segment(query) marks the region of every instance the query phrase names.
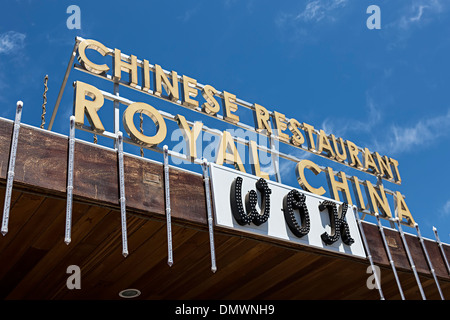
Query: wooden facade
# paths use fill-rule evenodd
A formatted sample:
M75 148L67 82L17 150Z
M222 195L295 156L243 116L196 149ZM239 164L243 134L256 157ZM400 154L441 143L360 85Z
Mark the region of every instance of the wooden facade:
M322 299L380 299L378 291L367 289L369 260L363 259L214 227L217 273L211 272L210 245L208 232L204 184L202 176L173 168L170 169L173 245L174 266L167 266L167 239L164 200L163 165L126 154L124 159L127 212L129 256L124 258L121 253L121 231L118 180L117 153L113 150L80 141L75 143L72 238L70 245L64 243L68 147L68 138L45 130L22 125L19 136L8 233L0 239L0 298L5 299L84 299L121 299L118 294L122 289L135 288L141 291L140 299L271 299L275 300ZM400 299L399 291L377 226L362 222L374 263L381 268L381 286L386 299ZM406 299L421 299L417 283L408 260L400 235L396 230L386 229L386 235ZM427 299L441 299L417 236L406 235L407 240ZM0 204L4 200L13 122L0 119ZM437 243L426 239L425 243L445 298L450 299L450 277ZM69 290L66 285L67 269L71 264L81 267L81 289ZM446 256L450 261L450 246L444 245Z

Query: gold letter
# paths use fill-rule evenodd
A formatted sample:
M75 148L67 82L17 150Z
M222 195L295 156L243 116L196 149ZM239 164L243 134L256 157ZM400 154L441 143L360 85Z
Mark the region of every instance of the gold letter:
M190 128L184 116L180 115L176 115L175 119L176 119L179 126L182 132L184 138L186 142L186 145L188 152L187 156L191 158L191 162L197 158L196 145L196 141L199 135L202 130L203 123L199 121L194 122L192 130Z
M303 135L299 129L300 125L300 124L296 119L292 118L289 121L288 129L291 131L293 135L291 137L290 141L293 145L298 146L302 145L304 143L304 139Z
M224 130L223 133L217 154L216 159L216 164L223 165L224 161L229 164L233 164L237 170L239 170L242 172L246 172L234 142L230 132ZM228 153L228 146L231 150L231 153Z
M108 64L99 65L92 62L88 59L85 53L85 49L92 49L98 52L103 56L107 55L109 51L104 45L99 42L95 40L84 40L79 44L78 49L78 60L83 67L90 72L96 74L100 74L109 70Z
M324 131L324 130L321 129L319 133L318 142L318 147L317 151L320 155L325 148L326 153L328 157L333 159L335 156L335 154L328 138Z
M361 191L360 186L360 184L358 178L355 176L354 175L351 179L355 196L357 201L358 208L361 210L363 210L366 208L365 205Z
M160 143L165 139L167 131L166 125L164 119L158 111L153 107L145 103L136 102L129 105L123 114L123 121L125 130L134 142L143 145L147 145L151 147ZM134 114L141 112L147 115L152 119L155 124L157 128L157 133L153 136L148 136L144 135L135 127L133 119Z
M391 165L392 164L393 164L396 175L396 179L399 184L401 184L401 178L399 173L398 166L399 165L398 161L392 158L390 158Z
M265 172L261 171L260 166L258 154L257 145L255 141L251 140L250 141L249 145L250 151L250 161L254 175L258 176L258 177L270 180L269 174Z
M375 213L379 211L378 209L380 208L382 212L382 215L388 218L392 218L392 217L388 201L385 194L383 185L380 184L378 187L380 191L381 197L379 196L371 182L366 180L364 183L367 196L368 200L369 198L371 200L369 202L372 213Z
M150 72L149 61L144 59L143 61L142 76L143 81L142 90L148 92L150 88Z
M137 57L133 55L130 56L129 61L130 62L123 61L121 58L121 52L119 49L115 49L114 52L114 75L113 80L118 82L121 78L121 72L124 71L130 74L130 86L134 86L133 87L137 86L138 81L137 72Z
M315 151L315 145L313 136L314 128L314 127L308 124L304 123L303 124L304 129L307 134L307 139L309 146L309 150L311 151Z
M364 170L368 171L369 167L372 168L372 172L378 174L379 174L379 171L377 166L368 148L364 148Z
M178 79L177 72L172 71L171 75L172 81L172 85L163 70L159 65L155 64L155 85L156 89L154 92L155 95L161 97L162 91L162 85L169 96L169 99L173 101L179 101Z
M215 100L214 96L217 92L217 90L213 87L209 85L205 85L202 90L202 95L206 101L202 106L203 113L204 112L208 114L214 115L220 110L220 106L216 99Z
M406 224L411 227L415 227L415 222L412 216L410 211L407 206L402 194L398 191L397 190L394 197L395 199L395 213L396 217L398 217L400 222L402 222L404 218L407 222Z
M236 101L236 96L232 94L225 91L223 91L224 101L224 107L225 111L224 116L224 120L228 121L232 123L236 123L239 122L239 116L232 114L232 112L236 112L238 108L237 104L235 103Z
M91 126L93 131L101 133L105 130L97 113L99 109L103 106L104 100L102 93L98 89L91 85L79 81L75 81L75 123L78 125L84 125L84 118L85 114ZM86 96L90 97L93 100L87 100Z
M375 154L378 164L380 168L380 173L386 177L388 180L393 179L393 175L390 164L389 165L389 160L387 156L384 156L384 161L378 153L379 152L375 152Z
M275 111L274 110L274 115L277 132L277 137L278 135L279 139L285 142L289 142L289 136L285 133L282 132L287 129L287 122L284 114L279 113Z
M254 105L255 111L255 116L256 128L255 128L257 132L260 132L264 130L267 130L267 134L272 134L272 130L270 124L270 115L268 111L263 107L262 106L255 103Z
M337 181L335 180L335 176L333 171L331 167L327 167L327 178L329 186L329 189L332 195L335 200L340 201L340 196L339 198L338 190L342 192L344 196L344 201L351 205L352 205L352 201L348 184L346 176L344 172L338 172L338 175L341 180L342 181Z
M345 161L347 157L347 153L345 147L344 142L342 138L339 138L339 140L341 147L342 153L339 152L339 148L337 144L336 138L335 138L334 134L331 134L332 139L335 153L335 159L341 162Z
M317 188L312 187L306 180L304 172L305 168L307 168L311 170L315 175L319 174L321 172L320 167L311 161L309 160L302 160L296 164L296 171L297 179L299 183L302 187L303 188L308 191L318 195L322 195L325 193L325 189L323 187Z
M360 169L363 167L359 158L358 157L359 150L357 146L352 142L348 140L346 140L349 152L349 157L351 161L351 163L349 163L349 165L354 166L359 169Z
M183 75L183 86L184 98L183 105L192 108L198 107L199 103L198 101L191 99L191 97L196 97L198 93L196 86L198 81L194 79L187 76Z

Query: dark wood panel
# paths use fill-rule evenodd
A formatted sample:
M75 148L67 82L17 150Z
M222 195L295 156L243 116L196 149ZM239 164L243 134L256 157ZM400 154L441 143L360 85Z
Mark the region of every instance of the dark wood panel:
M204 185L202 177L194 174L184 174L180 171L172 168L170 170L171 205L172 209L172 213L175 218L178 217L187 221L196 223L197 224L206 225L207 220L206 211L206 202Z
M19 136L15 174L15 184L24 188L29 187L37 187L53 195L64 197L66 192L68 148L68 139L64 137L40 130L34 130L28 127L22 127ZM74 168L74 186L73 193L75 198L117 208L119 204L117 153L113 150L98 147L94 145L77 141L75 145ZM128 207L144 215L163 217L165 213L164 206L164 186L162 165L134 157L125 155L124 160L126 199ZM170 168L171 190L179 196L172 198L173 218L196 223L206 224L204 190L203 180L201 176L189 174L181 170ZM0 129L0 147L9 151L10 140L12 125L2 121ZM1 170L6 174L8 160L8 156L0 160Z
M381 284L381 288L384 296L386 300L401 300L401 296L399 287L398 287L394 273L391 267L381 267L380 269L381 277L380 275ZM403 291L403 287L401 283L400 285Z
M425 255L419 240L417 237L407 234L405 234L405 237L408 244L409 249L417 271L420 273L429 274L431 274Z
M443 278L450 279L450 277L447 271L444 260L443 261L442 255L439 248L438 243L431 241L425 239L424 242L430 259L433 267L437 276Z
M257 263L255 260L259 255L266 255L268 248L264 243L250 243L244 239L232 238L228 242L226 238L218 236L217 239L217 245L216 249L217 255L217 265L218 271L214 275L210 269L209 242L205 241L202 246L202 250L207 253L202 259L198 259L195 255L193 260L198 262L190 268L190 272L195 273L191 279L186 279L176 287L180 293L184 287L191 288L198 284L202 284L202 279L207 278L211 281L197 286L196 290L187 291L181 295L184 298L189 299L193 297L197 299L208 299L208 297L213 295L220 299L224 298L231 292L236 291L236 286L240 287L242 284L256 276L254 269ZM210 283L214 283L213 287Z
M65 193L66 189L67 171L68 139L45 132L36 130L21 125L16 155L15 172L14 179L16 183L23 184L36 185L51 192L61 192Z
M41 228L36 228L37 223L45 226L49 225L59 211L63 209L62 205L58 207L51 199L45 199L43 202L42 199L36 199L32 196L24 194L16 204L14 209L11 213L11 219L14 219L13 213L20 212L19 208L28 214L22 218L25 220L25 224L17 232L13 229L6 235L10 238L9 245L1 251L1 260L9 261L11 269L16 266L16 262L20 260L24 254L34 242L41 232ZM2 266L0 273L0 277L5 277L5 273L10 271L6 270L6 266Z
M443 248L444 253L447 259L447 261L449 264L450 266L450 246L447 244L443 244L442 248ZM450 275L450 270L448 270L448 271Z
M1 120L0 123L0 150L3 152L0 152L0 178L6 179L7 175L8 168L11 143L12 134L13 130L13 123Z
M377 226L363 222L362 224L363 228L371 255L375 264L389 266L389 261L388 256L386 252L381 234Z
M43 299L120 299L117 292L126 288L139 288L144 299L360 299L379 299L378 292L367 288L367 263L360 263L351 259L339 258L274 245L261 241L215 232L218 273L211 273L210 266L209 236L206 231L177 225L173 225L174 264L171 268L167 264L167 236L165 222L145 219L129 215L127 220L130 255L125 259L121 254L121 236L119 212L79 203L74 208L73 242L68 246L63 243L64 219L64 210L50 210L53 222L38 227L32 241L28 241L28 248L10 269L8 281L0 278L4 283L2 294L8 298ZM67 277L66 268L72 264L80 265L82 272L82 290L68 290L66 286ZM412 273L402 272L402 284L408 299L420 299ZM390 289L392 298L398 298L392 272L386 268L382 274L382 284ZM429 277L421 277L428 299L437 299L434 281ZM47 206L64 207L65 201L47 198L44 202ZM18 231L18 236L28 233L28 224L34 224L32 219L27 219L25 226ZM44 210L43 206L33 214L36 220ZM448 282L444 282L443 289L448 291ZM26 262L24 267L21 262Z
M13 243L16 235L23 227L27 221L37 209L39 205L43 200L42 197L25 194L17 191L13 191L11 201L10 211L10 215L8 227L8 233L4 236L2 236L2 241L0 241L0 256L4 251L12 243ZM5 204L4 203L5 188L0 188L1 200L2 200L1 204ZM2 266L0 264L0 270L2 270Z
M36 263L38 263L47 252L47 251L29 247L20 257L16 263L11 263L11 267L6 274L1 276L0 285L0 299L5 299L8 295L17 285L31 270Z
M150 216L154 214L161 216L164 216L165 212L164 201L164 185L162 165L155 163L151 163L132 157L124 156L125 187L127 200L127 206Z
M402 239L399 233L391 229L384 228L384 230L386 237L386 241L391 244L389 248L392 258L395 264L396 268L407 270L409 271L412 270L407 256L405 248L403 244Z
M86 250L95 248L95 245L87 244L81 241L88 235L90 230L96 226L109 211L109 210L99 207L90 207L83 216L84 217L80 219L72 226L72 241L69 246L64 243L64 238L48 229L49 232L43 232L37 242L44 241L41 239L46 239L45 242L49 241L54 243L49 251L34 267L31 273L24 277L20 284L12 291L8 298L15 299L20 299L34 297L45 297L44 290L51 290L52 283L65 283L67 275L66 270L69 265L77 264L78 260L74 258L69 254L72 252L80 252L79 257L85 258ZM64 231L64 223L59 227ZM73 250L78 246L83 250ZM60 263L61 267L56 268Z

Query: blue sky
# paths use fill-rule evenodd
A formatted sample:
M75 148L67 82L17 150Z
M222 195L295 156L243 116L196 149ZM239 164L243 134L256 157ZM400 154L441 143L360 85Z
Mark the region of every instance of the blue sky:
M433 239L432 226L437 226L442 241L450 242L450 202L448 161L450 136L450 37L450 3L443 0L407 0L401 1L357 0L257 1L252 0L190 1L49 1L7 1L0 14L0 117L13 119L16 100L24 101L23 123L40 126L44 75L49 75L47 114L48 123L76 36L98 40L108 47L121 49L123 53L135 55L170 70L193 77L203 84L210 84L219 90L225 90L248 102L257 103L325 131L398 160L402 181L400 186L384 181L385 188L399 191L406 196L405 200L424 236ZM112 83L72 69L68 84L53 130L68 134L68 118L72 110L73 90L70 83L80 80L112 92ZM121 95L134 101L148 102L158 109L185 114L187 120L202 120L209 126L219 128L224 125L182 108L131 90L121 89ZM355 170L295 149L288 149L292 154L355 175ZM81 8L81 30L69 30L65 24L70 15L65 10L74 3ZM381 10L381 29L369 30L366 25L368 5L378 5ZM287 178L282 182L295 186L294 163L281 164ZM372 179L362 174L361 179Z

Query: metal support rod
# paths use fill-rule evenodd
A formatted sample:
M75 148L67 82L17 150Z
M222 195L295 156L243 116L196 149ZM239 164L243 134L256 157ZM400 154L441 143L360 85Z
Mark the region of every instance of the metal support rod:
M53 110L52 116L49 123L48 130L51 130L61 101L63 93L65 89L70 72L75 58L79 43L80 42L76 41L72 51L72 55L71 56L67 67L66 70L63 81L60 88L55 106Z
M393 259L388 245L386 239L383 226L382 225L380 220L379 213L375 213L378 225L378 228L380 232L386 252L396 281L402 300L405 300L405 298L401 285L396 269L395 264Z
M65 238L64 242L68 245L71 241L72 210L73 188L74 156L75 132L75 116L72 115L70 118L70 128L68 158L67 181L67 190L66 213L66 219Z
M435 270L430 259L424 240L421 235L421 233L418 225L416 222L415 227L417 231L418 237L425 255L428 265L432 274L437 287L441 298L441 300L445 300L435 272Z
M374 264L367 240L362 224L361 220L359 217L357 210L353 209L360 232L362 237L363 243L364 246L367 253L367 256L369 260L373 272L374 272L375 276L375 280L380 297L380 300L385 300L383 292L381 286L380 279L379 275L376 274L376 269L374 266Z
M211 260L211 270L214 274L217 270L215 253L214 236L212 210L210 195L210 184L208 170L208 163L206 159L203 159L202 165L203 173L203 177L205 185L205 191L207 208L208 224L210 244Z
M121 214L122 240L122 253L124 257L128 256L127 230L126 213L126 203L125 190L124 171L123 148L123 134L119 131L117 134L117 147L118 155L119 177L120 200Z
M113 102L114 110L114 132L116 136L120 130L120 104L119 100L115 99ZM113 85L114 97L120 97L119 92L119 84L115 82L114 83ZM115 147L117 148L117 144Z
M10 206L14 176L17 147L18 140L22 113L23 103L22 101L18 101L17 104L15 119L14 123L9 162L7 176L7 181L5 195L3 215L1 232L4 237L8 231L8 226L10 210Z
M46 75L44 79L44 87L43 100L42 109L41 122L41 126L39 126L43 129L45 125L45 118L46 110L47 98L48 84L47 86L48 80L48 75Z
M441 242L436 228L433 225L433 231L435 235L435 237L439 247L444 261L449 275L450 275L450 266L445 252L443 246L442 242Z
M140 133L142 134L144 133L143 126L143 113L141 110L140 115ZM140 148L140 153L141 157L144 157L144 150L142 146Z
M167 262L170 267L173 265L173 258L172 239L171 216L170 194L169 173L169 168L168 157L169 159L168 150L168 146L164 145L163 149L164 159L164 175L165 197L166 216L167 226L167 231L168 253L168 260Z
M417 271L408 246L400 221L398 217L396 217L395 220L397 223L402 240L412 269L417 283L419 288L420 293L423 300L427 300L423 290Z

